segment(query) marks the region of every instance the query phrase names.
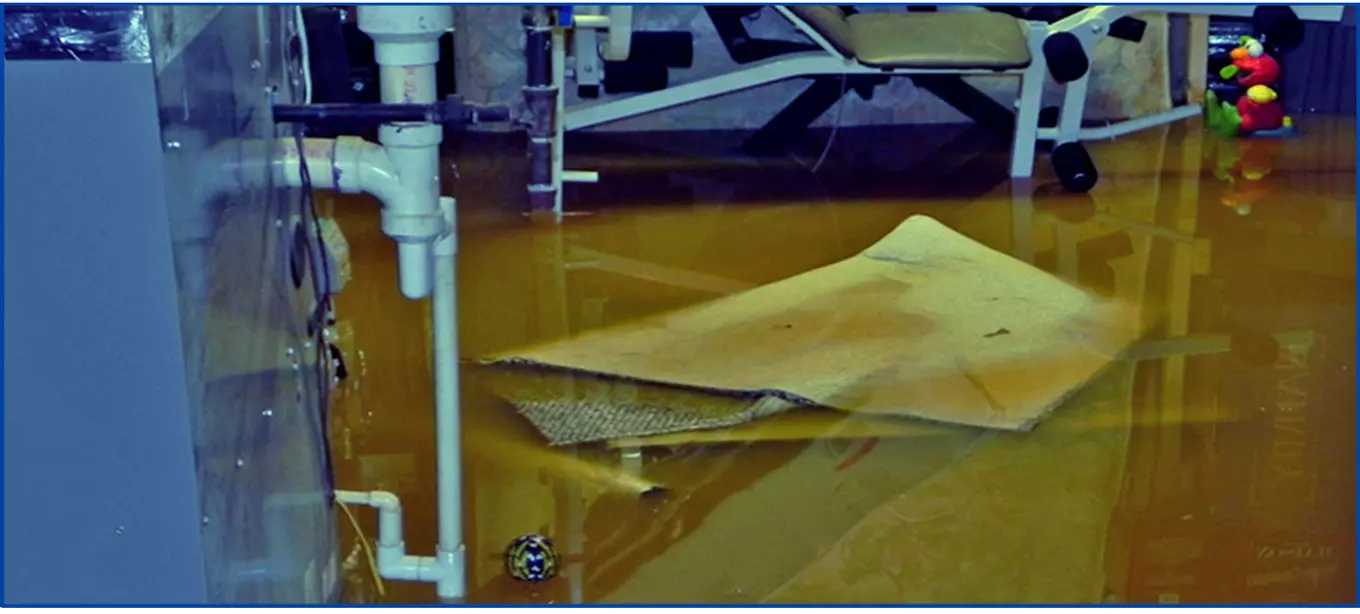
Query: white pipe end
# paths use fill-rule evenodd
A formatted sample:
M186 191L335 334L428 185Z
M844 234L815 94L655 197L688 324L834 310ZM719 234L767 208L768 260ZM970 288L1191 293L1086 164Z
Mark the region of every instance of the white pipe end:
M428 297L432 287L434 256L434 247L432 242L398 242L398 259L401 293L409 299L418 300Z

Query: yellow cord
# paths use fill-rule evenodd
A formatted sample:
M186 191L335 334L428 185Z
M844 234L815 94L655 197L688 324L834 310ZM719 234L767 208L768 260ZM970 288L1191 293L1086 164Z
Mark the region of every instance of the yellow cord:
M378 596L381 598L385 597L385 585L379 573L375 555L372 548L355 516L345 503L337 500L337 505L349 521L366 556Z

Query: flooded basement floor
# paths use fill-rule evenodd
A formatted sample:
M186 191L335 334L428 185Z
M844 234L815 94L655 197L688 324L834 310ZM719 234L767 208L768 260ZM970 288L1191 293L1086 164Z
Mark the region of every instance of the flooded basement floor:
M571 167L600 170L602 183L570 188L563 224L531 224L516 213L523 204L523 151L512 141L476 135L453 145L448 184L460 200L459 316L464 379L465 513L470 603L1038 602L1349 602L1355 599L1355 123L1350 119L1305 118L1302 137L1285 141L1215 141L1190 122L1091 146L1103 177L1089 196L1056 193L1044 180L1008 182L1003 151L968 129L843 131L823 169L809 171L822 146L814 139L788 158L759 160L724 154L730 134L569 138ZM551 448L528 422L487 390L479 357L695 304L852 257L913 214L927 214L976 240L1098 293L1136 303L1147 335L1126 358L1067 402L1033 432L1020 434L805 413L755 427L570 448ZM403 497L409 551L429 555L435 542L433 406L428 304L407 301L397 293L394 245L379 232L376 205L349 199L335 202L335 215L350 245L353 277L336 302L349 376L335 399L335 447L340 489L387 489ZM531 532L554 539L563 567L559 577L534 586L507 578L501 553L513 538ZM433 586L389 582L380 600L360 557L346 584L351 602L434 603ZM355 538L343 522L346 554Z

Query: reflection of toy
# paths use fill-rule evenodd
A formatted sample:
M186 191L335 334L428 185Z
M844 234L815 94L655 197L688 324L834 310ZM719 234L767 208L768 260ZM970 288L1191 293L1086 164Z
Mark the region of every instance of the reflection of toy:
M1231 52L1232 64L1223 68L1219 75L1224 79L1233 79L1247 90L1234 106L1220 101L1213 91L1206 92L1205 111L1207 127L1226 136L1286 136L1292 133L1293 124L1291 119L1285 115L1277 93L1273 88L1281 74L1279 63L1266 53L1262 44L1251 37L1242 37L1242 44Z
M1267 201L1272 194L1275 182L1272 173L1273 164L1282 144L1277 139L1232 139L1228 140L1215 140L1217 146L1214 176L1228 185L1220 200L1221 204L1244 216L1251 213L1255 204Z
M507 572L514 579L530 582L540 582L550 579L557 574L557 555L550 540L540 535L530 534L515 538L506 549L505 560Z

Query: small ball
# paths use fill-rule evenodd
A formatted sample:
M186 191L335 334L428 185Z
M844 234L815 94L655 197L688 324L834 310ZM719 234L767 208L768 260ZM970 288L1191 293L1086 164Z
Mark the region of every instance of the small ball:
M506 568L509 575L518 580L529 582L541 582L555 577L557 570L557 556L552 543L548 538L534 533L518 537L511 542L506 550Z

